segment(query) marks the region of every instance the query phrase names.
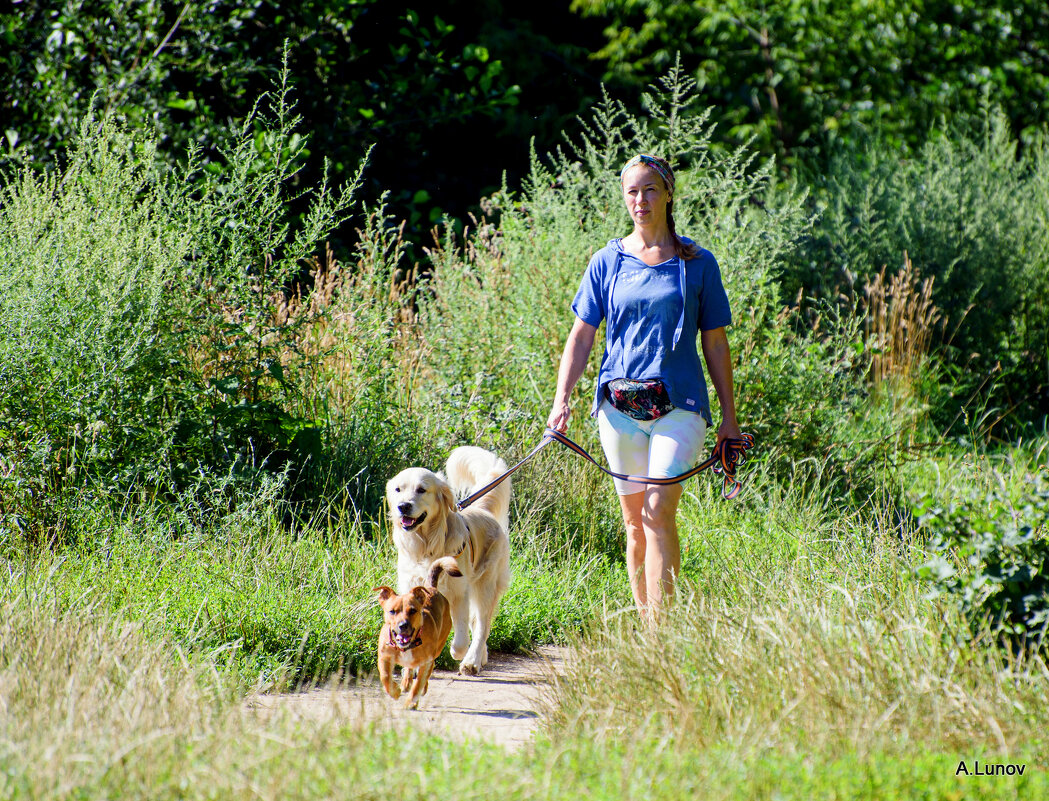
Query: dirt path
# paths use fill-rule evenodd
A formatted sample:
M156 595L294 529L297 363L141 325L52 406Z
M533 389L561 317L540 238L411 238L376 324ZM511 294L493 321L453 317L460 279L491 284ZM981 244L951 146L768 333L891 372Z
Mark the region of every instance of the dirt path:
M540 700L552 672L560 672L565 649L544 647L533 657L491 654L489 663L479 676L469 677L445 670L436 670L430 680L428 692L417 711L404 710L400 703L387 697L376 679L349 686L341 685L306 692L255 696L249 706L261 714L281 712L295 716L319 720L337 719L367 723L375 722L390 727L409 725L458 740L476 738L515 749L528 741L539 724Z

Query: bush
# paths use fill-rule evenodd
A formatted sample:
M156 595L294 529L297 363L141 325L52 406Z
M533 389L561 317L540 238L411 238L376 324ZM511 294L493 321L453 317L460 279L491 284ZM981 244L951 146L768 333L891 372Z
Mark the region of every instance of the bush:
M170 448L173 421L169 409L185 380L170 314L170 291L192 246L186 233L173 224L169 210L171 182L153 168L152 146L112 120L87 119L81 129L81 140L65 172L40 178L27 171L4 184L0 213L0 428L1 493L8 525L51 528L56 525L62 497L70 490L158 464Z
M312 361L295 348L312 316L279 317L280 309L307 256L348 211L355 185L305 192L307 211L294 227L289 210L301 141L283 83L264 110L257 110L243 125L222 169L203 164L195 151L185 167L168 173L158 167L154 142L110 117L85 119L66 169L40 178L27 169L4 181L0 196L0 500L4 525L32 540L51 541L68 531L71 511L90 496L119 505L134 491L177 496L212 477L244 479L249 490L263 466L285 474L317 455L319 435L311 421L298 414ZM194 504L215 502L214 512L239 502L235 493L194 492Z
M1010 498L1005 488L993 488L981 495L974 490L961 500L940 506L931 495L924 495L916 501L914 511L926 536L931 558L918 569L918 575L929 583L931 596L944 598L961 609L970 626L968 637L986 628L990 633L1015 647L1036 650L1044 645L1049 620L1049 479L1042 473L1030 477L1030 483L1017 498Z
M1049 312L1042 301L1049 289L1049 240L1043 235L1049 223L1049 154L1044 137L1020 153L1004 114L989 107L977 121L935 131L916 154L901 153L880 142L861 153L840 149L813 180L820 220L788 270L786 288L832 299L844 292L850 305L862 286L886 267L894 268L908 255L922 278L932 278L932 301L943 313L935 352L949 355L955 366L938 394L939 423L944 426L964 412L976 417L981 409L965 408L973 398L1003 410L991 420L1017 412L1020 420L1036 420L1049 411L1049 381L1044 373L1049 344Z

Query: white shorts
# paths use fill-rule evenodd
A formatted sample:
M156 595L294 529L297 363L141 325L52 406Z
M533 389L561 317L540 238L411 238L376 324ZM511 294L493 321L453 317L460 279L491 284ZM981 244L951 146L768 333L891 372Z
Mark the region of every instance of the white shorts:
M700 463L705 456L703 449L707 423L700 414L676 408L662 417L652 421L639 421L615 409L606 398L602 400L597 414L601 443L612 472L659 478L679 476ZM630 495L644 491L648 485L613 478L618 495Z

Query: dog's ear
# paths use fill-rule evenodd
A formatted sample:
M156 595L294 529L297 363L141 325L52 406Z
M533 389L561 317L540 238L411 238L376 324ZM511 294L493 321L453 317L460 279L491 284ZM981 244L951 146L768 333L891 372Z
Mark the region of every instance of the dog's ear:
M454 494L449 484L445 481L441 481L436 484L435 490L440 503L446 514L449 515L456 511L456 502Z
M411 591L411 596L421 604L425 604L428 599L429 594L425 588L421 587L414 587Z
M387 586L382 586L380 587L373 588L373 592L376 592L378 596L378 602L381 604L390 598L396 595L393 589Z

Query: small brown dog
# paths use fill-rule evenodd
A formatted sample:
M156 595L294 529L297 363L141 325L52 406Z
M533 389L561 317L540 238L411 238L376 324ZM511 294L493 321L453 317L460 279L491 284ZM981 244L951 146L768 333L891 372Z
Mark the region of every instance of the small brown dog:
M406 708L417 708L420 697L427 692L429 679L436 659L441 653L448 638L452 623L448 600L435 588L442 572L455 577L462 576L455 559L449 556L432 562L426 587L415 587L400 596L387 586L375 588L379 602L384 610L384 623L378 638L378 665L381 682L386 693L395 699L412 687L404 704ZM403 679L399 688L393 679L394 664L403 667Z

